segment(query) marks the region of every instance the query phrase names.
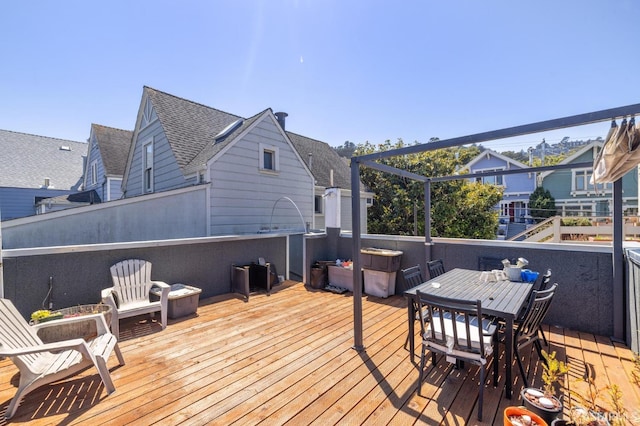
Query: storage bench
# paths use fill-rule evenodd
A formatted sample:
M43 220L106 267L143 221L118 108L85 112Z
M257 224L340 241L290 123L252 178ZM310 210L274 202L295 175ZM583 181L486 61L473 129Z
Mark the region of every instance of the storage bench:
M193 314L197 312L199 296L202 291L201 289L183 284L172 284L168 299L168 310L167 314L169 318L173 319ZM151 290L152 296L155 300L159 300L161 292L160 288L154 288Z

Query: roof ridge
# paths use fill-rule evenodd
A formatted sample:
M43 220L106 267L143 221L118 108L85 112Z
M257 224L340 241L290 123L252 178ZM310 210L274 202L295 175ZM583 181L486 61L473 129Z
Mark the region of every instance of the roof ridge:
M109 129L126 132L133 132L133 130L129 130L117 128L96 123L92 123L92 126L96 126Z
M196 105L213 110L239 118L246 119L246 118L223 110L206 105L202 103L193 101L176 95L144 85L143 88L145 89L149 89L161 94L172 97L176 99L184 101L194 105Z
M68 139L64 139L50 136L38 135L29 133L21 132L10 130L0 129L0 131L16 134L28 136L32 136L49 139L63 141L68 142L72 142L77 143L86 144L86 142L72 140Z
M303 138L316 142L323 143L327 145L332 148L330 144L329 146L329 143L324 141L303 135L301 135L301 134L289 131L286 131L287 134L290 134Z

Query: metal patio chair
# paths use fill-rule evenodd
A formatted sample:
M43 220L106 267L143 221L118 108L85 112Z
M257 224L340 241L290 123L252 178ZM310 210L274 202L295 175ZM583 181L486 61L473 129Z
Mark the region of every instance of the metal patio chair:
M479 366L480 370L478 406L478 420L482 422L483 395L487 362L490 356L493 364L494 377L493 382L496 387L498 378L497 343L496 333L498 328L496 322L482 316L481 300L473 301L445 298L417 291L421 327L421 331L423 338L417 395L421 395L427 349L432 352L432 364L437 364L437 353L443 354L446 360L451 363L466 362Z
M436 277L445 273L445 271L444 264L442 259L438 259L427 262L427 268L429 272L430 278L431 279L435 278Z
M415 266L400 270L402 274L403 279L401 281L401 291L403 292L409 289L417 286L425 282L420 265ZM414 321L419 321L418 307L414 300L410 302L414 304L414 310L415 314ZM409 339L408 333L405 342L404 347L406 350Z

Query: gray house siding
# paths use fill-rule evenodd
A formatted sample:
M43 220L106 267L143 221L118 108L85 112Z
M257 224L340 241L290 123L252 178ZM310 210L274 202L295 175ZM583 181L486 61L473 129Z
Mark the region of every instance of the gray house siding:
M205 185L193 187L128 199L117 200L110 202L75 208L36 216L20 218L2 223L3 247L7 249L37 247L157 240L206 236L206 209L207 203Z
M123 194L122 191L122 178L108 178L107 180L108 194L105 194L103 201L111 201L121 199Z
M64 190L44 189L18 188L7 187L0 187L0 208L1 220L8 220L28 216L36 215L35 201L37 197L47 198L70 194L75 191Z
M99 195L102 201L107 201L106 187L104 186L105 182L105 170L104 166L98 145L92 137L88 154L88 158L86 164L83 186L85 190L95 190ZM96 164L97 172L97 182L92 184L92 164L95 160Z
M185 180L168 143L160 122L156 120L148 126L140 131L135 142L135 148L126 187L126 197L136 196L144 194L143 187L143 176L142 172L143 164L143 148L149 141L153 141L153 151L154 155L153 166L153 192L160 192L168 190L175 189L195 184L195 178L191 181Z
M252 131L236 142L212 161L209 166L209 175L211 183L210 212L210 235L255 233L266 230L270 227L281 229L303 229L304 225L296 208L284 196L290 198L299 209L305 223L312 223L313 210L313 194L314 188L312 178L302 164L291 145L286 141L272 120L263 118ZM274 173L260 171L260 143L278 148L279 171Z

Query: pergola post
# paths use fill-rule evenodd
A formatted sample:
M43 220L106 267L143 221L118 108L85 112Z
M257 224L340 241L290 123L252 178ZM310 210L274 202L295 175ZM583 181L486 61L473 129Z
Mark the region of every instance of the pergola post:
M353 279L353 298L354 320L354 343L353 348L358 351L363 351L365 348L363 344L362 294L362 279L360 254L361 246L361 234L360 229L361 225L360 214L360 174L359 163L355 156L351 161L352 215Z

